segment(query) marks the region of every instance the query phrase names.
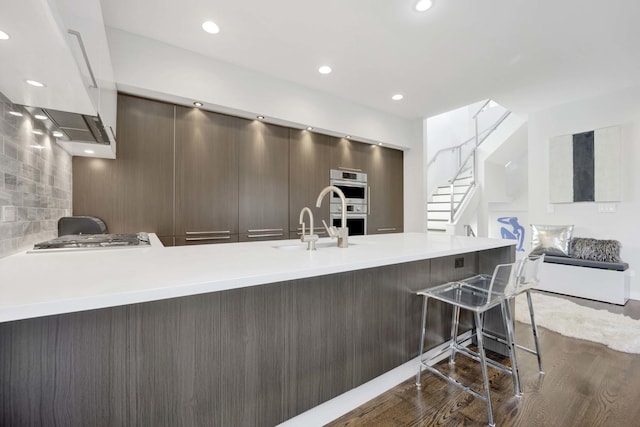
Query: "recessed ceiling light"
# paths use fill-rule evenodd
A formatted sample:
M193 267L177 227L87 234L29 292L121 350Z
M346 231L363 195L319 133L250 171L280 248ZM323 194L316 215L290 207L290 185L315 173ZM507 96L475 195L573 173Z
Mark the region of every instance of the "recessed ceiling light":
M59 138L65 137L64 136L64 134L62 132L58 131L55 131L52 133L54 137Z
M384 144L381 142L377 144L379 145L377 146L381 146Z
M322 74L328 74L332 72L332 71L331 67L325 65L320 67L319 67L318 71Z
M23 117L23 114L19 112L15 111L9 111L9 115L10 114L17 117Z
M415 6L415 10L419 12L423 12L429 9L433 6L433 1L431 0L419 0Z
M347 139L351 139L351 135L346 135L345 138Z
M45 115L41 114L35 114L34 117L39 120L46 120L49 118Z
M197 107L202 107L203 105L203 103L199 102L193 102L193 105Z
M219 27L215 22L211 21L205 21L202 25L203 30L211 34L216 34L220 32L220 28Z
M10 39L10 38L9 34L1 30L0 31L0 40L6 40Z
M46 85L38 81L26 79L25 82L30 85L36 87L43 87Z
M266 117L263 117L265 116L259 115L258 114L257 119L262 120Z
M41 130L35 129L36 130L32 130L32 133L36 135L42 135L45 133Z
M306 128L306 130L311 131L315 128L312 127L310 126Z
M89 154L93 154L96 152L93 150L87 149L83 151L85 152L83 153Z
M403 95L401 94L396 94L392 96L392 100L397 101L398 101L403 99Z

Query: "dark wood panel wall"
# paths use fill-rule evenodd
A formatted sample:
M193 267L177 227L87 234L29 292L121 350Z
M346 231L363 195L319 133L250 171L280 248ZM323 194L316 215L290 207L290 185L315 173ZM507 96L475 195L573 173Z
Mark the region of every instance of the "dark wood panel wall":
M365 382L417 356L421 300L414 291L491 269L495 263L513 261L513 247L489 251L434 259L188 297L4 323L0 325L0 425L7 426L208 426L273 426ZM429 333L426 339L427 349L448 340L451 311L436 303L429 306ZM464 257L464 268L454 268L455 258Z
M73 157L73 215L93 215L104 219L111 233L155 232L166 245L214 243L298 237L298 216L302 207L310 206L316 216L316 233L324 235L321 220L329 217L329 204L326 200L321 209L315 208L316 196L329 182L329 169L350 168L367 171L371 182L372 214L369 219L368 234L402 230L403 202L403 152L396 150L269 124L121 94L118 100L118 132L117 159L111 160Z

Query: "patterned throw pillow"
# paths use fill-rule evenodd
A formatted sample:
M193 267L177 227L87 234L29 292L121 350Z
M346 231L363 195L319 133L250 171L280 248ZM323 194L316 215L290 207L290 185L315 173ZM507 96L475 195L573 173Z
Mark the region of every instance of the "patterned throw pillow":
M607 262L613 262L617 263L621 262L620 253L621 245L619 241L613 240L601 240L590 238L577 238L572 239L571 257L573 258L596 261Z
M570 254L570 244L574 227L573 225L564 225L560 226L554 225L532 225L532 250L530 255L541 255L543 254L555 256L563 256L568 257Z

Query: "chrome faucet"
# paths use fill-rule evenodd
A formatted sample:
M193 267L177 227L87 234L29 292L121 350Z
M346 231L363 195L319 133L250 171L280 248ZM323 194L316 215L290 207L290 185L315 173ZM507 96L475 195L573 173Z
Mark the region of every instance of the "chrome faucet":
M308 244L307 250L316 250L315 242L319 239L319 235L313 234L314 228L314 220L312 211L307 207L305 207L301 210L298 223L302 225L302 229L301 242L307 242ZM304 213L307 212L310 220L310 229L308 236L305 232Z
M328 227L325 221L323 219L323 223L330 237L337 238L337 246L341 248L348 248L348 229L346 226L346 199L343 192L337 186L326 186L320 193L317 199L316 207L320 208L324 196L330 192L335 192L341 200L341 226L338 230L335 226Z

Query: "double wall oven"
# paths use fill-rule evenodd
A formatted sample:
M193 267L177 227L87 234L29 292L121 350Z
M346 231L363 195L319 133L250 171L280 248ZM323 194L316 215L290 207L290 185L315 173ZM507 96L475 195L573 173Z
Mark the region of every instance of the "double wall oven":
M336 186L344 193L346 200L346 214L347 226L349 230L349 235L365 235L367 230L368 194L367 174L359 171L343 170L330 170L330 185ZM341 199L334 193L332 193L330 208L330 212L331 226L341 227Z

